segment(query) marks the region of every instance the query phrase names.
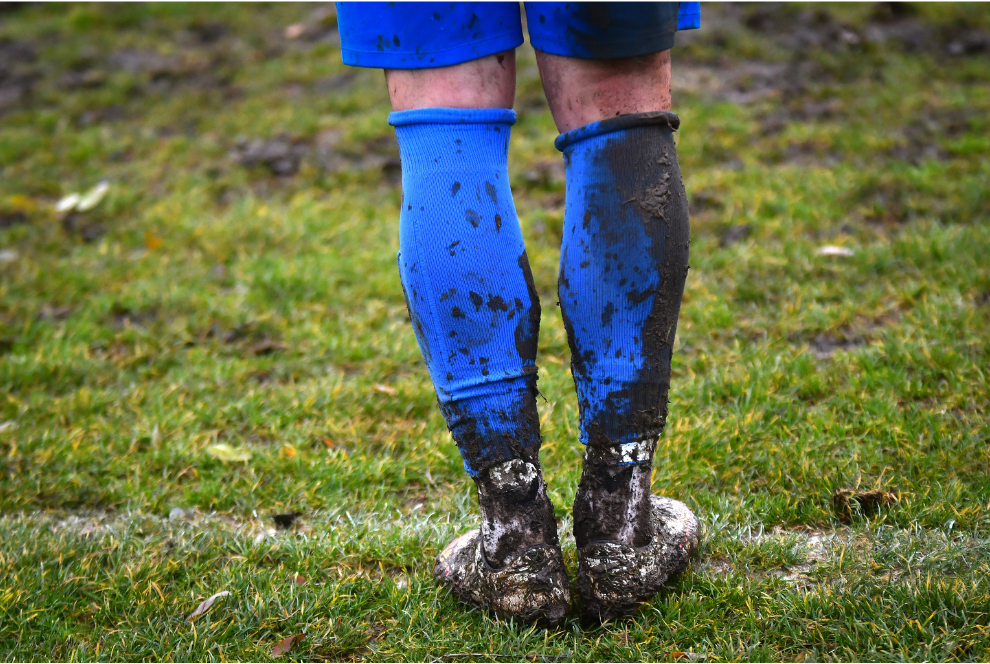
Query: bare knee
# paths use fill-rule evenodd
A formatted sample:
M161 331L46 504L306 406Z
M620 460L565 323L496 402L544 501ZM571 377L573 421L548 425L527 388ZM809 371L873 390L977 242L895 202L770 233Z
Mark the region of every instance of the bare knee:
M618 115L671 109L670 85L671 67L669 50L662 52L629 58L602 60L589 60L537 53L537 60L546 95L558 130L564 132L597 121Z

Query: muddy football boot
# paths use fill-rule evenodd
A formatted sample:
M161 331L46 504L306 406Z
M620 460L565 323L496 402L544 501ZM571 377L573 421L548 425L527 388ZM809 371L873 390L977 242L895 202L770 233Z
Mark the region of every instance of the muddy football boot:
M451 541L437 558L434 573L436 580L464 602L490 611L500 617L557 626L564 620L570 606L570 590L558 538L552 506L538 465L518 458L490 469L476 478L482 514L482 528L473 530Z
M579 566L577 580L577 588L581 601L582 616L586 619L603 621L629 613L655 596L669 579L683 571L697 548L699 527L696 517L684 503L668 498L653 495L651 499L652 513L652 538L644 546L632 546L613 541L595 541L586 544L578 550Z
M698 522L691 510L681 502L651 494L652 463L656 441L648 439L621 445L609 445L593 440L586 449L581 478L574 502L574 530L579 562L577 584L583 618L588 621L605 620L631 612L658 592L669 578L684 570L698 543Z
M515 618L522 621L543 623L553 627L559 625L566 616L570 603L570 591L562 556L559 547L540 545L529 548L500 569L492 569L486 561L479 528L454 539L437 558L434 574L436 579L462 601L491 611L500 618Z

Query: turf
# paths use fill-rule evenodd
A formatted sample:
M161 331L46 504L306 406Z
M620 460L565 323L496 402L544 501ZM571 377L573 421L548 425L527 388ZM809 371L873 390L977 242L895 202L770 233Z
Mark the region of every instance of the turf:
M397 276L398 160L381 73L342 67L332 7L290 5L169 5L5 5L0 16L0 655L5 660L265 660L291 635L305 634L283 658L306 660L990 660L990 362L990 13L984 5L705 6L702 31L680 35L674 54L674 108L680 115L679 158L692 201L692 257L675 352L671 415L657 454L653 491L687 501L705 523L701 553L689 571L634 617L595 628L571 620L556 632L500 621L460 605L431 582L431 559L452 536L478 523L472 491L441 417L407 317ZM543 310L539 355L544 467L564 535L582 458L566 340L554 295L564 196L562 166L530 47L522 49L510 170ZM111 188L94 209L58 214L55 202L106 180ZM225 589L205 616L186 620L202 600ZM276 527L272 515L302 513L288 528ZM574 538L565 536L565 557L575 571Z

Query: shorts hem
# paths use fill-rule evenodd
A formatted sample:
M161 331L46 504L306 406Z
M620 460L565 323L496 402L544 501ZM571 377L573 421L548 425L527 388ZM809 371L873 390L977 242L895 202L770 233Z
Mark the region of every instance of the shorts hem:
M342 60L345 65L370 68L397 69L425 69L456 65L489 56L499 52L517 48L525 42L520 32L511 31L482 40L475 41L444 49L423 53L410 52L406 53L371 51L342 48Z
M591 60L628 58L662 52L670 49L674 46L675 38L673 34L664 35L650 40L618 40L614 42L600 42L593 51L576 52L574 45L552 39L535 38L530 34L530 43L536 51L560 56Z

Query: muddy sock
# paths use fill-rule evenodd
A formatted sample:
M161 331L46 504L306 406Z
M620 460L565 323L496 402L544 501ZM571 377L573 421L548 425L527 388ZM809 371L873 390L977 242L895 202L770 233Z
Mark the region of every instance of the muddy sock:
M482 534L484 550L488 563L495 568L502 567L519 553L535 545L542 544L558 545L558 537L552 505L546 493L546 488L539 464L521 459L516 459L489 468L475 478L482 515Z
M573 508L575 541L579 548L590 542L608 540L638 547L649 544L652 533L652 508L650 503L652 460L655 444L650 440L623 445L609 446L591 444L587 447L580 481Z
M689 227L687 203L672 137L680 121L672 112L656 112L620 116L581 127L558 137L556 145L565 155L567 188L558 293L572 355L572 370L579 401L581 442L587 445L585 468L575 502L575 533L578 543L605 538L640 544L649 539L649 486L653 447L665 424L673 342L688 264Z
M536 402L536 354L540 309L509 184L507 168L507 147L515 112L504 109L427 108L391 113L388 121L395 127L401 152L403 200L400 218L398 264L411 320L443 412L470 475L477 476L490 467L515 459L537 460L540 440Z

